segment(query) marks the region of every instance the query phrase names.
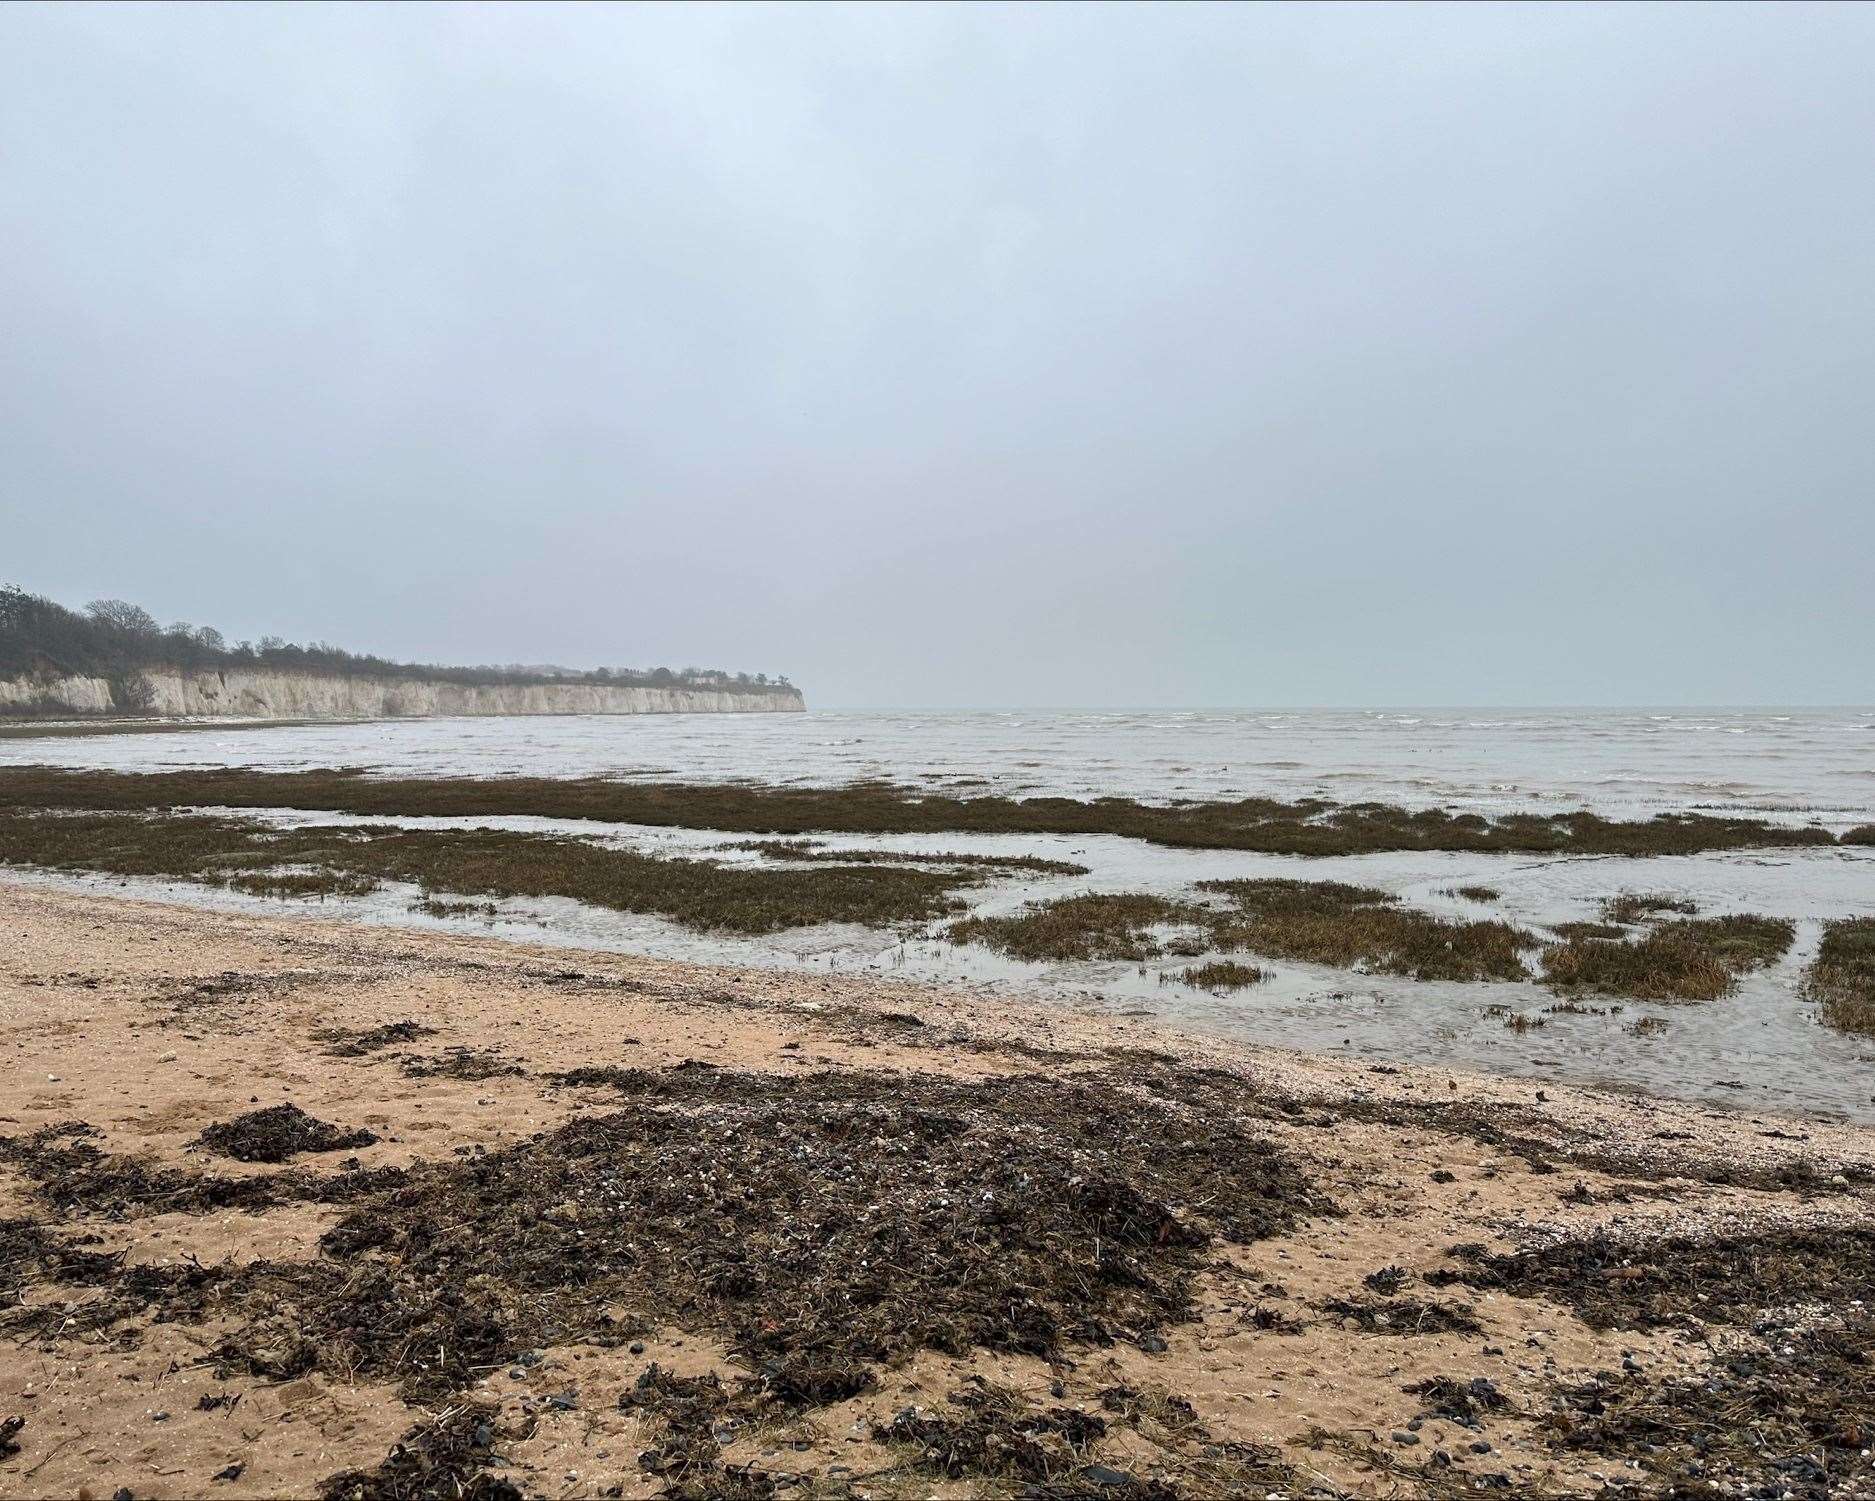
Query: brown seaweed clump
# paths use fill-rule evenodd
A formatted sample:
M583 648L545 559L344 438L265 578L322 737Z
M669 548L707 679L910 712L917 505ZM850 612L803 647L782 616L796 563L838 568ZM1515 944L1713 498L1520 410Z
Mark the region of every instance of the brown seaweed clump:
M210 1125L202 1131L197 1144L214 1153L248 1163L282 1163L301 1153L323 1153L354 1149L374 1144L379 1138L368 1129L344 1130L312 1116L288 1102Z
M498 1428L498 1410L491 1406L467 1404L451 1408L408 1431L380 1464L371 1471L352 1470L330 1476L320 1488L319 1501L425 1501L446 1496L455 1501L522 1501L523 1491L512 1482L492 1471L504 1462L496 1446L505 1439L522 1436L507 1433Z
M1634 1245L1602 1236L1534 1252L1469 1258L1469 1265L1434 1277L1565 1303L1594 1329L1682 1328L1711 1341L1713 1328L1731 1331L1706 1367L1658 1381L1634 1361L1563 1390L1543 1424L1557 1446L1630 1461L1646 1474L1648 1495L1786 1497L1812 1501L1875 1492L1875 1317L1864 1300L1875 1273L1875 1230L1832 1227L1764 1232L1707 1242L1678 1236Z
M1192 1316L1191 1281L1215 1239L1250 1240L1288 1228L1306 1213L1331 1212L1281 1153L1247 1127L1259 1114L1247 1098L1233 1115L1210 1087L1181 1102L1174 1074L1148 1094L1112 1078L960 1082L847 1073L779 1079L724 1070L619 1071L607 1083L619 1104L507 1150L376 1177L212 1180L166 1169L162 1181L118 1186L143 1170L83 1143L35 1146L26 1166L61 1183L60 1197L88 1210L132 1200L147 1208L253 1207L326 1190L353 1208L324 1238L316 1260L199 1269L208 1280L183 1292L156 1278L124 1303L187 1319L211 1308L233 1323L219 1350L227 1365L281 1379L316 1366L401 1382L415 1399L437 1399L468 1384L473 1372L549 1342L619 1343L654 1318L719 1334L756 1374L764 1401L794 1411L864 1390L874 1365L926 1348L959 1354L980 1347L1051 1356L1068 1344L1130 1340ZM130 1274L112 1264L86 1273L110 1288Z
M1805 973L1805 992L1820 1003L1823 1020L1832 1027L1875 1036L1875 917L1839 919L1825 924L1817 955Z

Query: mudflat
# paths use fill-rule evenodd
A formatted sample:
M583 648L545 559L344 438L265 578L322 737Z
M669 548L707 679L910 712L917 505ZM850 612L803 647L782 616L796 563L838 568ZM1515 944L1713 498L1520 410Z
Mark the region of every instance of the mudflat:
M877 980L704 967L290 916L248 916L0 882L0 1496L192 1496L1449 1496L1484 1492L1809 1497L1874 1495L1875 1131L1489 1077L1257 1050L1118 1018Z

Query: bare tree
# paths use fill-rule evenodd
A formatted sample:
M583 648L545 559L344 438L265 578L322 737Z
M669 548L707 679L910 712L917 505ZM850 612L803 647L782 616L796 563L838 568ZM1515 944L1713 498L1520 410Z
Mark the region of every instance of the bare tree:
M160 629L154 617L142 607L118 599L97 599L86 605L86 614L99 622L136 635L156 635Z

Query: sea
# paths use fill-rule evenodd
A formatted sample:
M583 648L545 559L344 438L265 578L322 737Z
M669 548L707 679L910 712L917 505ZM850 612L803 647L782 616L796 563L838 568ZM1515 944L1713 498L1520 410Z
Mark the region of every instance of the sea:
M212 725L176 732L0 739L0 763L122 769L354 767L377 775L598 777L817 786L875 780L957 795L1125 796L1150 801L1267 796L1495 813L1589 810L1624 819L1696 811L1846 829L1875 822L1875 708L1765 709L813 710L803 714L468 718L277 726ZM1707 915L1749 911L1793 918L1799 934L1791 953L1716 1002L1673 1004L1588 998L1570 1007L1536 983L1432 983L1261 959L1274 979L1231 995L1192 990L1176 977L1189 962L1026 964L944 941L941 924L908 934L832 925L755 939L693 933L665 921L550 900L502 902L493 918L430 917L396 889L326 905L331 915L725 964L882 975L1105 1010L1253 1042L1368 1059L1444 1064L1708 1101L1725 1109L1875 1121L1875 1040L1824 1027L1801 977L1828 918L1875 915L1875 846L1773 849L1647 859L1535 855L1385 854L1310 860L1233 851L1173 850L1112 836L828 836L830 846L1043 854L1088 866L1088 876L993 881L970 896L973 910L991 914L1078 891L1187 891L1199 879L1277 874L1378 884L1423 910L1539 926L1595 916L1602 898L1627 890L1687 897ZM737 833L527 819L411 820L412 827L481 823L575 833L650 852L750 861ZM111 878L109 889L250 910L267 899ZM1502 894L1486 907L1453 894L1462 885L1488 885ZM269 813L280 823L338 821L330 814Z

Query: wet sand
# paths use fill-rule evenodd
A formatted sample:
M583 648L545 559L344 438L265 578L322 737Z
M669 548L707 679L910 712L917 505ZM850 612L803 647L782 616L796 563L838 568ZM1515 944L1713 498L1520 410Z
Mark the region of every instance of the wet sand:
M483 1495L692 1494L874 1495L1014 1494L1035 1480L993 1445L932 1460L928 1414L952 1423L974 1377L1016 1393L1036 1413L1091 1413L1105 1434L1062 1449L1062 1419L1027 1419L1042 1448L1069 1455L1041 1495L1237 1494L1248 1454L1267 1459L1273 1494L1444 1495L1486 1483L1523 1493L1664 1485L1658 1456L1561 1440L1562 1393L1595 1373L1624 1372L1653 1392L1762 1341L1749 1322L1599 1316L1589 1292L1543 1297L1475 1274L1477 1253L1539 1255L1559 1242L1606 1235L1652 1267L1664 1236L1775 1243L1795 1227L1851 1238L1875 1228L1875 1131L1520 1081L1252 1049L1143 1022L885 980L721 968L287 916L252 917L0 881L1 1231L13 1240L0 1303L0 1420L25 1419L0 1467L0 1496L305 1496L352 1471L357 1495L456 1494L461 1468L415 1489L379 1471L395 1444L442 1431L471 1403L490 1429L465 1471ZM506 1349L447 1392L319 1360L283 1381L228 1356L236 1304L94 1322L84 1309L114 1290L107 1277L62 1281L56 1257L24 1258L29 1235L155 1269L309 1262L356 1202L393 1214L398 1198L294 1191L258 1208L204 1206L174 1184L288 1174L418 1170L507 1154L618 1107L619 1090L552 1079L571 1069L623 1067L642 1080L696 1080L704 1063L729 1080L895 1081L905 1095L954 1086L978 1102L1021 1088L1081 1084L1121 1103L1161 1092L1223 1115L1305 1187L1272 1234L1192 1238L1190 1305L1150 1330L1115 1322L1100 1339L1066 1338L1046 1354L925 1348L868 1369L856 1395L766 1405L705 1438L715 1469L650 1474L673 1420L620 1402L652 1365L733 1388L753 1367L706 1303L621 1309L640 1334ZM376 1142L281 1168L216 1157L196 1143L204 1128L285 1103ZM89 1197L49 1167L63 1141L183 1174L163 1195ZM1792 1495L1870 1495L1870 1471L1851 1431L1830 1439L1821 1483L1797 1474ZM1500 1397L1464 1427L1407 1389L1436 1377L1483 1378ZM430 1030L409 1042L337 1057L331 1040L407 1020ZM1805 1316L1860 1327L1852 1290L1812 1286ZM1127 1420L1124 1391L1179 1397L1192 1415ZM1169 1209L1157 1240L1206 1217L1202 1195ZM1426 1308L1466 1310L1465 1331L1416 1332ZM1663 1268L1662 1295L1694 1307L1723 1288L1680 1284ZM860 1134L841 1144L856 1162L889 1148ZM1591 1280L1619 1290L1644 1273L1604 1268Z

